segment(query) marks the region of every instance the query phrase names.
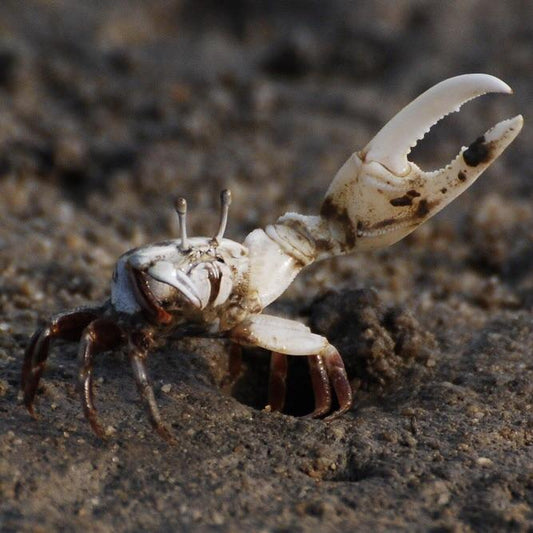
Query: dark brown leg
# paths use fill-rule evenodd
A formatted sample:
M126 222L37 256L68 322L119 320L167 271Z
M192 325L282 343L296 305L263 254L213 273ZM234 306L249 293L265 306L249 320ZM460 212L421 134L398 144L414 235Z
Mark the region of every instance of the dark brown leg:
M144 404L147 410L151 424L157 433L169 443L176 443L175 439L171 432L163 422L157 405L153 388L148 378L145 363L148 352L149 340L147 343L140 334L135 339L131 339L130 350L129 356L138 390Z
M322 416L330 411L332 402L330 381L325 363L323 357L319 355L308 356L309 369L315 398L315 408L313 412L310 416L314 418Z
M98 310L81 309L77 311L60 314L52 318L49 324L35 332L25 352L21 375L21 386L24 396L24 404L31 415L35 416L33 408L33 402L49 353L51 339L57 338L74 341L78 340L87 325L98 317Z
M230 343L228 358L228 373L223 378L220 386L222 390L229 394L230 394L234 385L240 376L242 371L242 350L241 346L235 343Z
M285 403L286 393L286 383L288 368L288 356L277 352L272 352L271 356L269 385L268 394L270 407L272 411L282 411Z
M347 411L352 406L352 392L342 359L336 348L329 344L325 338L311 333L308 329L299 324L289 320L262 314L261 318L252 316L231 330L228 334L229 338L235 342L244 345L253 345L268 349L274 352L278 349L286 351L294 350L298 356L307 356L309 361L311 378L315 397L315 409L311 415L316 417L325 415L331 408L333 390L339 404L339 409L331 414L328 419L334 418ZM286 387L285 382L286 372L282 358L278 353L273 353L271 377L271 403L275 409L282 405ZM301 338L302 342L313 341L310 346L317 346L318 353L302 351L302 347L298 345ZM278 339L272 337L267 333L278 328L283 332ZM322 340L321 344L314 342Z
M346 412L351 408L353 401L353 396L351 387L348 379L343 361L337 349L330 344L324 354L322 354L330 382L335 392L339 405L339 409L326 418L326 420L331 420Z
M101 438L105 438L105 433L103 428L98 421L97 411L94 405L93 386L92 372L93 368L93 359L95 354L103 351L112 349L124 341L124 334L120 327L115 323L106 319L98 319L91 322L85 329L82 336L79 348L79 364L78 385L84 413L92 428L95 434Z
M229 353L228 371L229 375L230 382L233 383L236 381L240 374L242 369L242 347L235 343L231 343Z

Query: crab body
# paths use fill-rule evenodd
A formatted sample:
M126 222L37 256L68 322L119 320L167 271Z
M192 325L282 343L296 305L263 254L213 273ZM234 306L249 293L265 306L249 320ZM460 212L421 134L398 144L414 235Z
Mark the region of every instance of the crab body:
M263 310L283 293L302 269L311 263L338 255L387 246L398 241L440 210L471 185L514 139L522 127L522 116L501 122L460 152L450 164L435 172L425 172L407 159L410 150L438 120L471 99L487 92L510 93L510 87L496 78L482 74L470 74L449 79L428 90L398 113L363 150L353 154L340 169L328 189L318 215L285 214L272 225L252 231L242 244L223 238L231 199L229 191L222 191L220 225L215 237L188 238L186 228L186 200L178 199L176 209L180 222L180 238L130 250L118 259L113 275L110 300L99 307L79 309L58 315L34 334L25 354L21 382L25 406L33 415L33 403L48 354L50 342L55 338L80 341L78 383L84 412L96 434L105 435L94 406L92 372L94 354L123 346L127 351L140 394L147 408L152 425L165 439L172 440L171 434L162 421L145 365L149 350L172 334L195 334L224 337L231 340L230 367L235 367L239 357L237 346L259 346L272 352L269 388L269 405L272 410L282 410L286 399L287 355L307 356L315 400L314 418L329 415L329 419L347 411L352 406L352 390L339 352L324 338L298 322L265 314ZM334 396L339 406L331 413Z
M168 241L145 246L129 251L119 259L115 268L111 288L111 305L116 312L131 315L140 313L151 317L153 321L169 329L187 323L193 323L204 328L206 333L217 334L228 330L239 321L237 315L242 316L248 308L246 295L248 267L248 251L244 246L228 239L223 239L219 242L206 238L189 239L190 249L183 251L180 240Z

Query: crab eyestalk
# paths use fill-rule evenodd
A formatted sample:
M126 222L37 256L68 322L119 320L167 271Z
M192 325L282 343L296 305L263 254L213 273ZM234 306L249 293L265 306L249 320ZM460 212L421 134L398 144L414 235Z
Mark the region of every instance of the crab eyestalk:
M190 246L187 237L186 219L187 209L187 204L186 199L182 197L178 197L175 202L175 209L177 213L179 222L180 235L181 241L179 247L181 251L186 251L190 249Z
M222 238L227 226L229 210L231 203L231 192L228 188L221 191L220 196L221 206L219 227L214 239L218 244Z

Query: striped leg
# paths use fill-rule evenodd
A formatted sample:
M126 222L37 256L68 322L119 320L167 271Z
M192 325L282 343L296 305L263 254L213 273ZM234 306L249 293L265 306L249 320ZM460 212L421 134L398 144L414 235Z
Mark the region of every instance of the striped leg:
M311 413L310 417L320 417L327 414L331 410L332 400L332 396L330 382L326 366L323 357L319 355L315 356L309 356L308 359L310 374L312 384L315 398L315 410Z
M316 417L325 415L330 411L332 400L332 388L336 396L339 404L339 409L330 415L328 419L333 418L347 411L352 406L352 392L342 359L339 353L324 337L314 334L305 326L297 322L268 315L261 314L253 316L230 331L230 337L234 342L244 345L255 345L272 351L270 387L270 397L271 407L275 410L283 408L285 394L286 372L286 362L283 357L287 355L308 356L312 383L315 396L315 409L311 415Z
M93 382L93 361L96 354L107 350L111 350L124 341L125 336L121 328L115 323L106 319L98 319L91 322L83 332L79 348L79 363L78 386L84 413L91 426L95 434L101 438L105 438L105 433L103 428L98 421L97 411L94 405Z
M152 426L159 435L169 443L176 443L175 438L169 428L163 422L156 401L154 391L147 374L145 363L148 354L148 350L151 343L149 338L145 337L141 334L139 334L130 339L130 344L129 355L137 388L148 414Z
M74 311L57 315L50 320L49 324L38 330L33 335L25 352L21 375L21 387L24 404L30 414L35 417L33 406L36 393L49 353L51 341L56 338L65 340L78 341L83 331L87 325L98 317L99 309L81 309Z

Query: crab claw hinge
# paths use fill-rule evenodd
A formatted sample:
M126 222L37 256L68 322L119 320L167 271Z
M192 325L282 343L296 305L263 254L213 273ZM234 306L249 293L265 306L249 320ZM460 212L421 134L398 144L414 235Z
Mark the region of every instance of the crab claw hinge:
M337 173L327 193L321 209L321 218L328 226L337 252L346 253L355 249L370 249L394 244L439 211L470 186L513 140L522 128L523 119L520 115L497 124L467 147L463 147L455 159L441 169L431 172L425 172L407 158L410 151L435 123L451 112L458 111L463 103L488 92L511 93L510 87L502 81L492 76L483 74L468 74L448 79L429 89L400 111L389 123L385 125L362 151L354 153Z

